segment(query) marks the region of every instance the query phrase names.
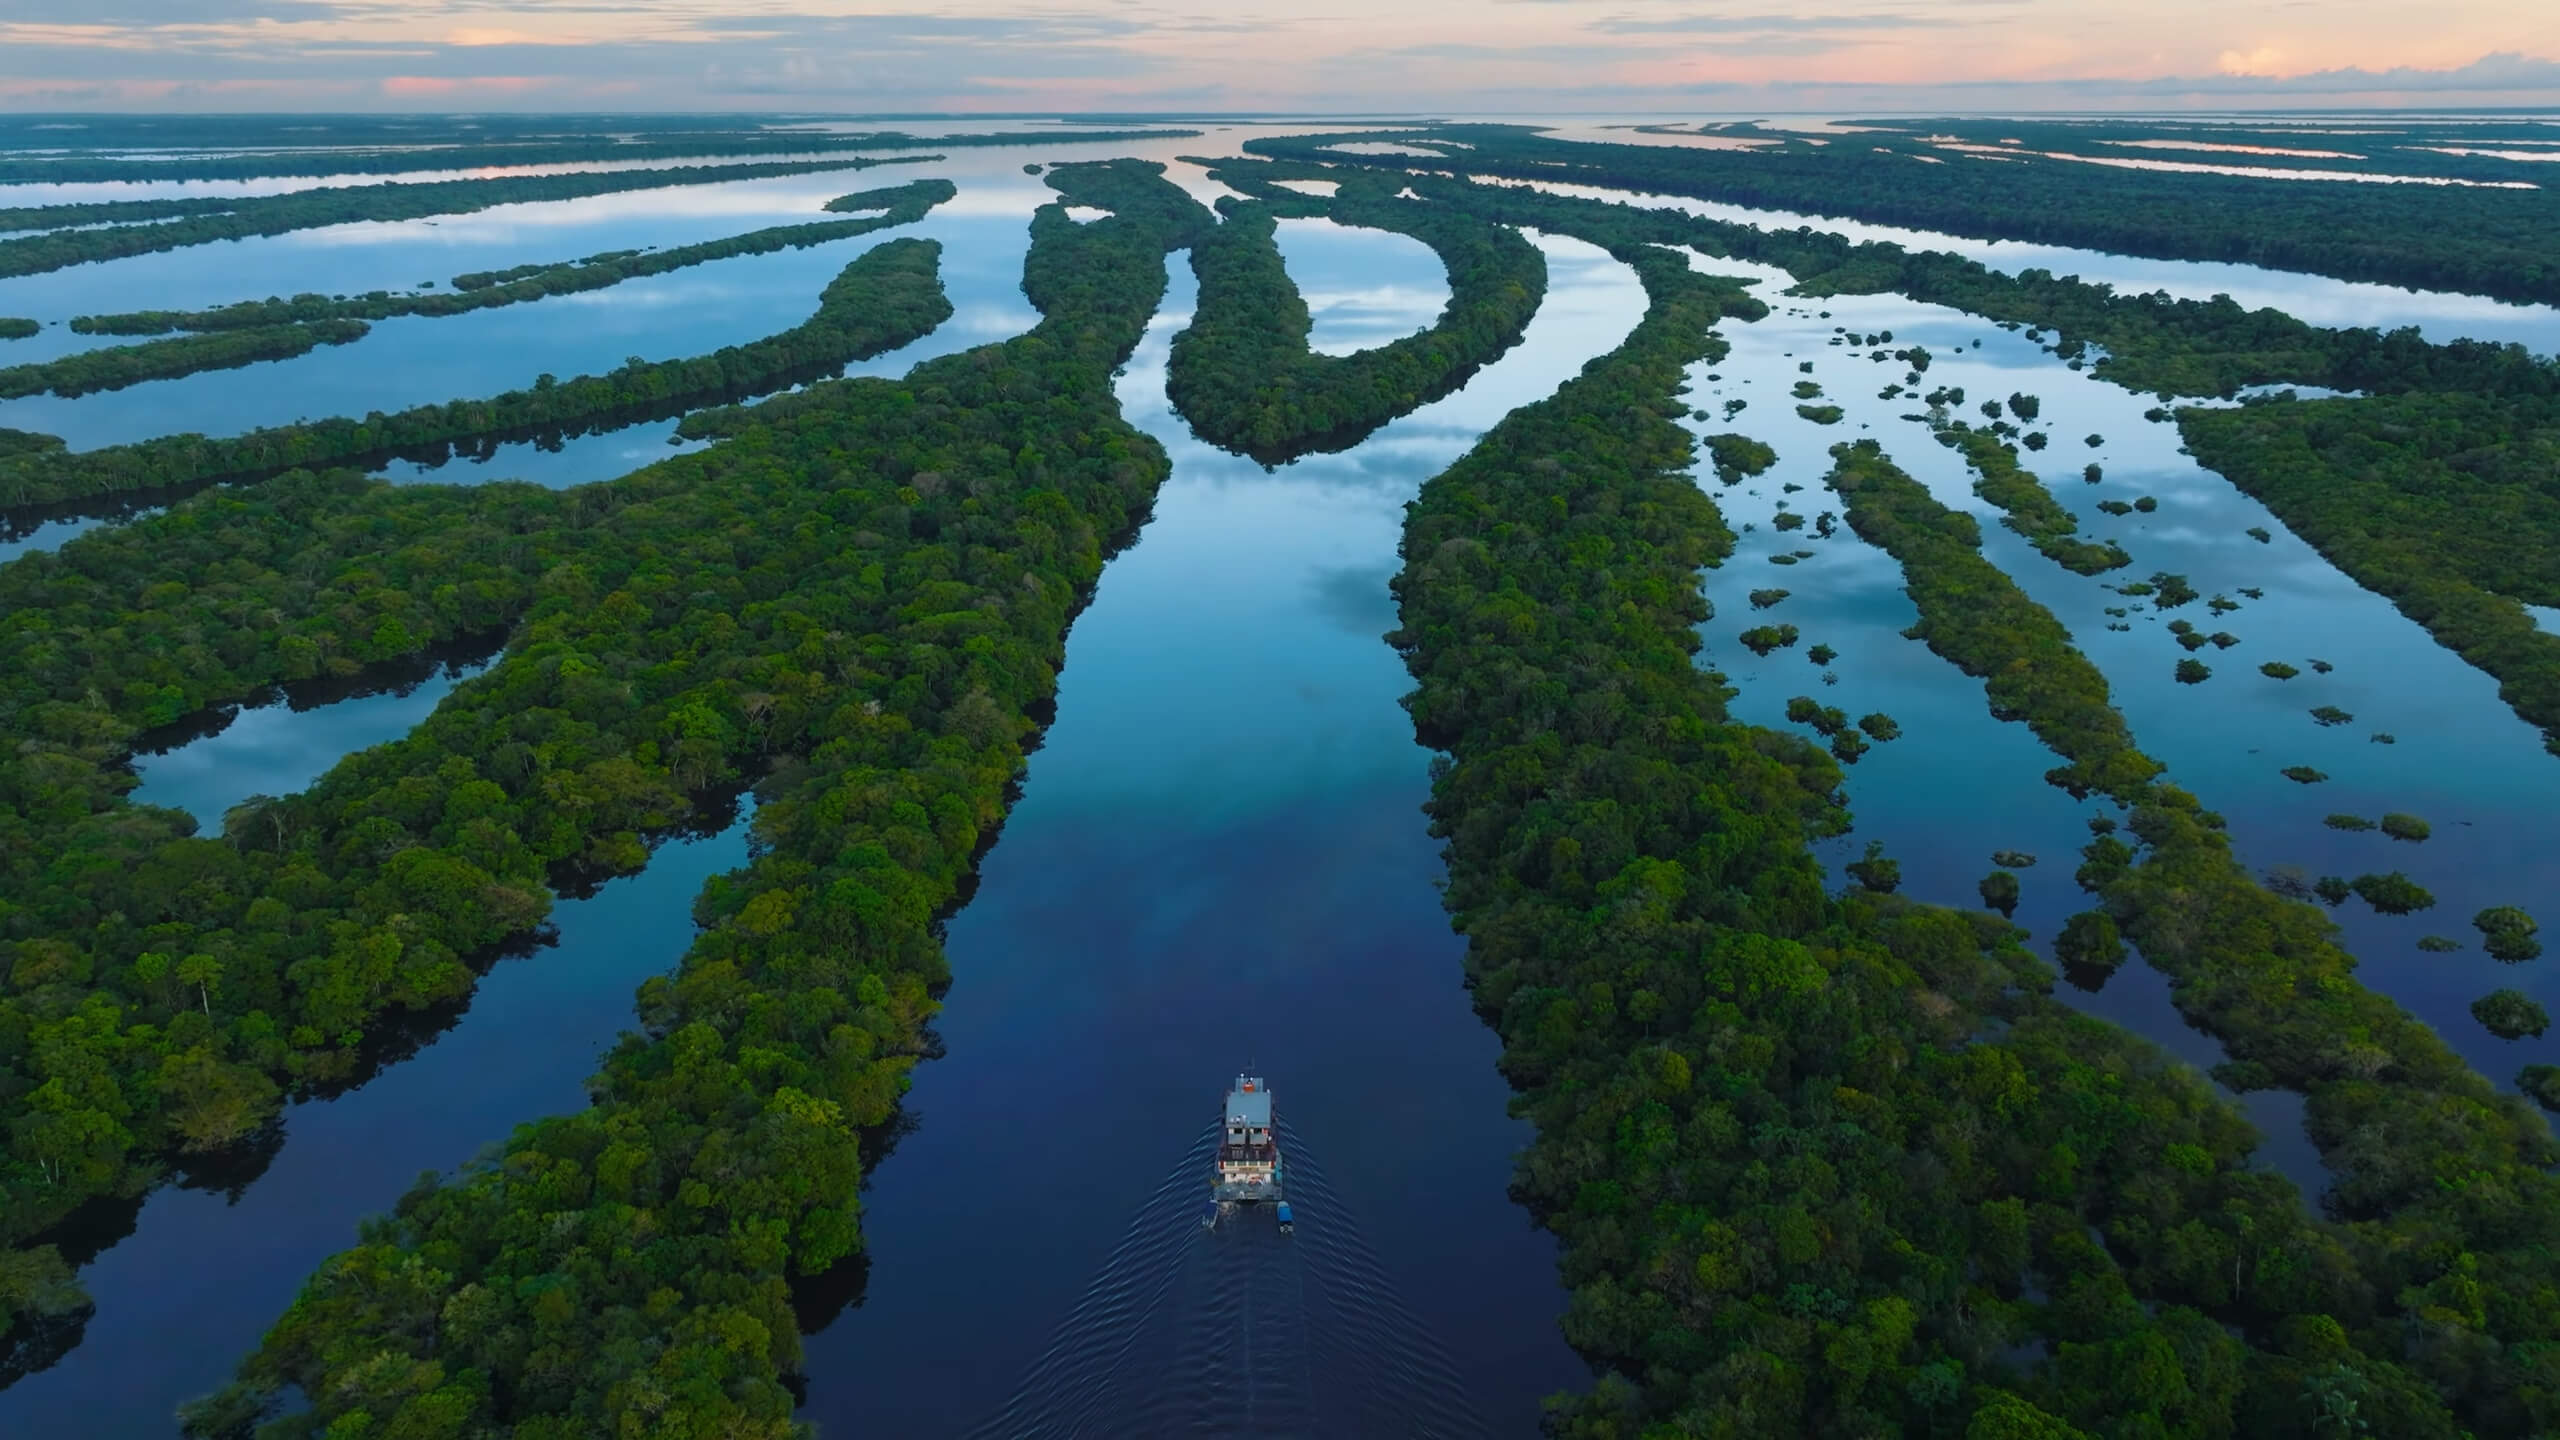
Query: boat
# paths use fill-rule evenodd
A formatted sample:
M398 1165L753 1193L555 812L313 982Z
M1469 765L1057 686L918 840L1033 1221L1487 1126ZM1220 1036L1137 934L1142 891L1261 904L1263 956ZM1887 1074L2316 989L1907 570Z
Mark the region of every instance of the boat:
M1210 1193L1204 1207L1203 1226L1214 1226L1222 1215L1240 1207L1273 1206L1278 1228L1283 1234L1293 1231L1293 1212L1286 1198L1283 1158L1276 1134L1272 1091L1263 1077L1240 1073L1225 1098L1220 1136L1210 1176Z

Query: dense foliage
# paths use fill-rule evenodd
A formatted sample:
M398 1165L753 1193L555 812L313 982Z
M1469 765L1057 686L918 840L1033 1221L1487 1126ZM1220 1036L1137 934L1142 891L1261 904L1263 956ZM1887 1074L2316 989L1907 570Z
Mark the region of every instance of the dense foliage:
M1946 509L1867 442L1836 448L1832 482L1848 502L1850 525L1899 560L1922 620L1913 633L1969 672L1986 677L1996 713L2023 720L2070 763L2054 773L2059 783L2092 785L2134 809L2130 828L2142 851L2109 833L2095 839L2077 876L2118 929L2171 979L2173 999L2189 1021L2221 1040L2232 1059L2219 1074L2236 1088L2285 1088L2307 1097L2307 1128L2334 1180L2324 1199L2356 1268L2356 1314L2330 1309L2366 1362L2398 1365L2423 1378L2459 1422L2476 1434L2532 1435L2560 1423L2560 1179L2560 1151L2544 1123L2470 1069L2430 1028L2352 978L2355 963L2320 910L2264 890L2236 863L2217 820L2176 787L2152 780L2161 767L2136 750L2097 673L2055 620L1977 552L1971 518ZM2419 1433L2375 1424L2375 1433Z
M952 313L934 274L939 252L935 242L901 238L883 243L852 262L822 293L816 315L787 331L699 356L665 361L634 360L602 376L542 377L529 389L381 414L268 427L221 440L187 433L90 451L36 450L0 457L0 504L23 505L260 477L293 468L355 463L396 455L441 462L458 447L485 451L510 438L584 433L736 399L831 374L853 359L891 350L929 333Z
M390 221L475 212L499 205L564 200L636 190L719 183L862 168L877 162L847 157L827 160L556 173L497 178L320 187L264 196L117 201L0 210L0 230L45 228L48 232L0 240L0 277L37 274L81 264L357 221Z
M2433 392L2352 399L2265 402L2223 410L2181 409L2179 429L2199 459L2263 503L2349 577L2387 597L2446 646L2500 681L2500 695L2560 753L2560 637L2540 628L2524 605L2560 605L2560 400Z
M1225 222L1204 236L1191 255L1200 290L1192 321L1172 342L1167 395L1201 438L1269 464L1354 446L1385 423L1458 388L1481 367L1517 343L1546 292L1544 256L1519 234L1440 206L1395 198L1393 185L1355 175L1329 200L1266 186L1259 201L1221 203ZM1278 216L1310 214L1411 236L1432 247L1448 271L1452 299L1430 329L1345 356L1321 355L1307 348L1312 317L1282 261L1274 236Z
M2459 290L2514 301L2560 302L2560 265L2554 265L2547 238L2560 228L2560 194L2544 187L2510 189L2306 182L2204 173L2162 174L2008 155L1998 164L1947 154L1919 137L1862 132L1855 143L1823 144L1797 137L1770 148L1748 151L1559 139L1517 126L1471 124L1369 134L1268 137L1245 143L1254 153L1351 163L1377 163L1691 196L1721 202L1937 230L1981 239L2028 240L2166 259L2233 261L2420 288ZM1431 159L1349 155L1333 147L1369 138L1429 147L1434 137L1456 142ZM1946 161L1922 170L1916 154Z
M384 290L343 298L308 293L195 311L143 311L73 318L70 328L86 334L157 335L180 331L232 331L329 320L374 320L405 316L441 317L611 287L628 280L667 273L716 260L809 247L916 221L957 193L949 180L929 179L837 197L825 206L832 211L886 211L881 216L770 227L701 243L648 252L618 252L575 262L531 263L499 274L455 276L451 290L395 294Z
M75 352L51 360L0 368L0 400L50 392L71 397L209 370L231 368L302 355L321 346L348 344L367 335L370 326L355 319L323 319L305 323L279 323L209 335L196 335L135 346L106 347Z
M1118 418L1110 376L1135 346L1164 287L1164 260L1207 216L1151 168L1125 164L1051 169L1065 197L1115 214L1081 226L1052 204L1036 215L1024 289L1045 319L1026 336L920 365L905 381L843 381L722 445L586 492L596 552L548 572L582 592L535 616L567 633L529 632L474 686L564 687L572 704L651 713L659 760L736 745L762 775L752 865L710 884L696 906L705 929L675 974L642 987L642 1033L625 1037L591 1083L593 1108L520 1128L499 1157L447 1184L425 1183L317 1274L231 1389L193 1414L197 1434L241 1433L296 1385L311 1409L269 1422L265 1434L784 1436L795 1432L784 1374L799 1356L788 1282L847 1261L859 1247L860 1132L891 1117L947 974L935 929L999 818L1061 661L1066 625L1109 550L1132 535L1167 467L1161 450ZM525 782L430 771L428 815L483 784L513 798Z
M1729 486L1738 484L1744 479L1764 473L1775 464L1778 457L1774 449L1752 437L1732 431L1704 437L1714 470L1721 482Z

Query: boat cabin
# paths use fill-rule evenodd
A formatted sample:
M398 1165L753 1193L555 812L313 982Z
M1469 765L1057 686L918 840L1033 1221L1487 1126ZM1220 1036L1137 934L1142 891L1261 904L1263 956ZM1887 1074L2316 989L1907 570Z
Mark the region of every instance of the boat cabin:
M1223 1117L1223 1132L1218 1155L1220 1178L1227 1183L1268 1184L1274 1179L1279 1157L1273 1133L1273 1108L1271 1092L1260 1076L1239 1075L1226 1098Z

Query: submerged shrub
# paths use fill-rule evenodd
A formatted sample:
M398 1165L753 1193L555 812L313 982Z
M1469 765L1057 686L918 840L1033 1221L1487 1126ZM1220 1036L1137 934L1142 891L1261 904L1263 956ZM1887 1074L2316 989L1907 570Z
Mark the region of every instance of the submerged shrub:
M2515 989L2503 988L2474 1001L2470 1008L2475 1018L2493 1034L2503 1039L2538 1038L2548 1029L2549 1017L2544 1007Z
M2209 678L2211 674L2209 667L2192 657L2178 661L2175 671L2175 678L2181 684L2198 684Z
M2326 773L2306 765L2295 765L2284 768L2280 773L2289 779L2302 784L2312 784L2324 782L2329 778Z
M1799 630L1792 623L1772 626L1759 626L1744 631L1737 637L1741 644L1763 658L1775 649L1794 646L1799 638Z
M2473 924L2484 935L2484 947L2493 958L2509 963L2521 963L2538 957L2542 949L2536 937L2538 926L2534 919L2522 909L2511 906L2485 908L2475 916Z
M2420 937L2416 948L2429 953L2457 953L2462 947L2461 942L2450 937L2435 935Z
M1888 742L1900 738L1902 732L1897 722L1888 714L1881 712L1872 712L1860 718L1857 726L1876 742Z
M2259 668L2262 675L2279 680L2288 680L2297 676L2301 673L2298 668L2280 661L2271 661L2262 664Z
M2422 818L2398 812L2384 814L2380 821L2380 829L2391 839L2415 843L2427 840L2431 835L2431 826Z
M2004 869L1991 871L1978 883L1978 890L1986 907L1996 910L2006 916L2013 916L2021 896L2020 881L2016 875Z
M2391 915L2407 914L2433 907L2435 896L2399 871L2383 875L2368 873L2357 877L2352 883L2353 891L2363 898L2378 912Z
M1898 862L1884 856L1881 841L1870 841L1861 860L1849 863L1843 867L1865 889L1879 893L1889 893L1897 889L1901 878Z
M2351 723L2355 717L2350 713L2334 705L2322 705L2312 708L2309 712L2318 724L2324 727L2331 727Z
M1825 737L1836 735L1847 727L1848 723L1845 712L1836 707L1823 706L1809 696L1796 696L1787 701L1786 715L1791 722L1808 725Z
M1784 588L1753 589L1749 594L1749 604L1756 609L1770 608L1788 598L1791 592Z
M2375 822L2360 816L2342 813L2334 813L2327 816L2323 823L2329 828L2342 831L2357 832L2370 831L2376 828Z
M2547 1109L2560 1113L2560 1066L2537 1064L2525 1067L2518 1077L2517 1084L2522 1091Z
M2111 971L2123 964L2127 951L2114 920L2102 911L2093 910L2077 913L2069 918L2054 943L2055 959L2065 964Z

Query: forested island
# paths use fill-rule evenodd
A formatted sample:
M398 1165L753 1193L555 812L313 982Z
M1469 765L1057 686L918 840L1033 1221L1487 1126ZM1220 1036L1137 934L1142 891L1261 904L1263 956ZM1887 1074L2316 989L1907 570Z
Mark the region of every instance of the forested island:
M1541 253L1515 230L1395 196L1392 185L1356 178L1327 199L1271 186L1256 187L1257 202L1222 204L1222 222L1192 253L1201 288L1195 317L1174 343L1167 394L1204 437L1273 465L1309 452L1349 448L1386 423L1448 393L1518 340L1546 290L1546 267ZM1310 314L1282 264L1274 238L1277 218L1313 215L1410 236L1430 246L1448 269L1452 298L1437 324L1419 334L1339 358L1309 351Z

